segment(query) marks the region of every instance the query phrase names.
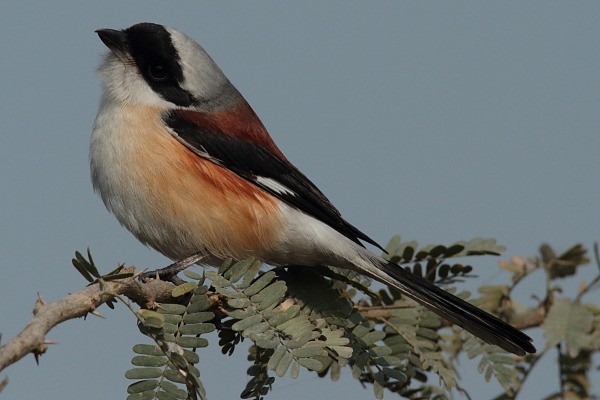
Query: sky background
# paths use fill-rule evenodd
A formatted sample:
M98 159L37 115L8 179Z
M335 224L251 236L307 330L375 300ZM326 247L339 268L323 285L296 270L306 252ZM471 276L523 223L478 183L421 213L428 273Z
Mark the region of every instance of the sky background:
M37 292L51 302L85 286L85 281L69 264L74 251L89 247L104 272L121 262L149 268L164 266L169 260L138 243L105 209L91 188L88 163L89 136L99 100L99 77L94 73L105 47L93 32L99 28L122 28L144 21L166 24L184 32L202 44L254 108L286 155L329 196L347 219L384 245L394 233L424 243L450 243L479 236L493 237L508 248L505 255L533 255L543 241L562 251L578 241L589 247L600 238L599 186L600 118L600 2L476 2L389 2L315 1L229 2L22 1L4 0L0 14L0 329L4 343L22 329L30 318ZM131 347L142 340L131 315L122 305L115 311L102 307L105 318L68 321L50 332L47 338L61 342L42 357L38 368L30 355L3 373L11 382L0 396L4 399L124 399L128 383L122 376L130 366ZM201 352L200 371L210 399L236 399L245 385L246 354L242 348L230 359L221 355L213 337L213 347ZM346 375L334 384L303 371L298 380L278 379L271 399L342 398L371 399L373 394ZM463 362L461 372L474 399L494 397L499 390L496 384L485 384L472 363ZM472 259L481 278L463 287L508 282L493 258ZM556 377L551 358L529 382L522 398L538 398L558 388L536 384L543 375ZM540 331L529 332L540 342Z

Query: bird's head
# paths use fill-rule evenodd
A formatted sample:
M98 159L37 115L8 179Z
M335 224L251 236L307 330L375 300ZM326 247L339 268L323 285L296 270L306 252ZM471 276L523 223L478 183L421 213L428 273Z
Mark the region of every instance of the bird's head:
M134 105L157 107L164 109L182 108L199 111L214 111L231 106L241 99L239 93L203 48L187 35L166 26L150 23L140 23L123 30L101 29L96 31L103 43L110 49L98 71L102 74L106 99L128 105Z

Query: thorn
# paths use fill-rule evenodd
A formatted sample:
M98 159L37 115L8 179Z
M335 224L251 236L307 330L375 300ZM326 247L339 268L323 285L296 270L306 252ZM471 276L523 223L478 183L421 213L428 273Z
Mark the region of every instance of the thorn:
M39 292L37 292L37 300L41 305L45 305L46 303L46 301L44 300Z
M135 279L144 274L144 273L149 269L145 268L144 269L139 271L133 274L132 278Z
M46 345L52 345L59 344L59 342L52 340L46 340L48 339L44 340L43 344Z
M40 310L43 306L47 304L45 300L41 297L40 293L38 291L37 296L32 312L33 312L33 315L37 315Z
M92 311L89 313L97 317L104 319L106 319L101 313L96 310Z

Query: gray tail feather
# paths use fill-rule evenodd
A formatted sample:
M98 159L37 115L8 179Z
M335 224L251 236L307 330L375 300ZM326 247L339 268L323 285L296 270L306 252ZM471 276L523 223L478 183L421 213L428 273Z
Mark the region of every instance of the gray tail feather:
M381 260L378 267L395 281L393 285L411 298L450 322L459 326L490 344L494 344L509 352L519 355L537 352L530 337L507 323L440 288L429 281L407 271L395 264ZM393 283L388 281L387 284Z

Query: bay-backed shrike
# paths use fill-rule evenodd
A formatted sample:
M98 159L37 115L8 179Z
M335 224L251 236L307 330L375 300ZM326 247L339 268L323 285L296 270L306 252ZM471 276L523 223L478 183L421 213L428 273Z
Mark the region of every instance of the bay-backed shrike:
M109 211L143 243L176 260L198 253L205 254L204 263L217 265L228 257L238 260L252 256L272 265L328 265L357 271L398 290L448 320L488 342L520 355L536 351L530 338L508 324L367 250L360 241L380 247L377 243L345 220L322 192L284 156L250 106L201 46L185 34L160 24L140 23L123 30L101 29L96 32L110 50L99 69L103 82L103 93L91 140L90 152L92 181Z

